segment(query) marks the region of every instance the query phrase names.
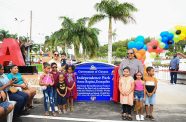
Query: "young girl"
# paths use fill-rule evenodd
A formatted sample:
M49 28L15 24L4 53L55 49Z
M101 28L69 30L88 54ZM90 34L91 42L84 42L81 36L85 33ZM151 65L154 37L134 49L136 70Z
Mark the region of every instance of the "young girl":
M70 106L70 110L72 113L73 109L73 98L75 90L75 83L76 81L74 71L75 67L72 65L67 65L66 68L67 74L66 72L65 79L67 87L67 96L66 94L67 98L67 102L69 108Z
M54 101L55 107L56 112L57 110L57 105L58 107L57 100L57 95L56 86L59 81L59 75L60 73L57 69L57 65L54 61L54 63L51 63L51 67L52 69L50 73L51 73L54 79L53 92Z
M54 83L54 81L53 77L50 73L50 64L46 62L44 62L43 65L44 69L43 67L43 72L45 72L41 75L39 83L41 87L42 86L44 97L44 101L45 115L48 116L49 116L48 107L48 102L50 102L50 106L52 110L52 115L55 116L56 116L56 114L54 108L54 102L53 93L53 89L52 87Z
M136 112L136 120L142 120L143 122L144 118L143 113L143 108L144 94L144 81L141 79L143 79L142 74L141 72L137 72L134 77L135 81L135 88L134 88L135 90L134 95L136 102L135 106L137 107Z
M145 95L146 97L145 102L146 114L146 118L151 120L155 120L152 114L153 112L153 106L155 103L156 96L157 84L158 81L157 80L154 76L154 68L152 67L147 67L146 71L148 75L145 77L144 76L145 86ZM149 111L150 108L150 113Z
M120 102L122 105L123 112L122 113L122 118L123 120L127 120L131 121L132 120L131 111L133 103L133 99L134 85L134 80L130 75L130 69L129 67L125 67L123 70L123 75L124 76L120 77L119 84L120 98Z
M56 86L57 93L57 97L58 103L59 114L61 114L61 109L65 115L66 111L66 101L67 87L65 81L65 79L64 74L60 74L59 77L59 81Z

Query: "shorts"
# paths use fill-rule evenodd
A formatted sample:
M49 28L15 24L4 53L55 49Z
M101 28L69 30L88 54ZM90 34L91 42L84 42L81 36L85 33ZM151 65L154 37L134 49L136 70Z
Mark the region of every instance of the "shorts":
M146 105L154 105L155 103L156 94L153 94L153 95L149 97L150 96L146 95L145 104Z
M134 96L135 100L143 101L144 99L144 91L134 91Z
M57 101L58 105L64 105L68 102L67 101L66 97L63 97L58 94L57 97Z
M6 112L9 106L10 105L12 104L8 102L2 102L1 104L0 102L0 107L4 108L4 109Z

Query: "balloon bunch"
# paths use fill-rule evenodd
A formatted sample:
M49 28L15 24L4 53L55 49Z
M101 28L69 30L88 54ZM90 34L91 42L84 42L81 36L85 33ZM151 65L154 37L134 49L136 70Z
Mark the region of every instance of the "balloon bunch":
M142 49L147 50L147 47L144 43L145 40L143 36L139 35L141 36L137 36L134 41L132 41L128 42L128 47L129 49L136 48L137 50L141 50Z
M150 57L153 58L155 58L157 54L161 53L162 51L163 53L163 47L165 47L165 44L157 41L158 40L151 40L147 45L148 52L150 53Z
M144 62L146 58L146 50L142 49L140 50L136 50L138 49L133 48L136 56L138 60L141 60L144 65Z
M170 45L174 44L174 42L173 37L174 39L174 34L171 33L167 31L164 31L160 33L161 39L160 44L162 42L166 45L162 48L167 49L168 49Z
M180 41L186 40L186 26L175 26L175 28L170 31L174 34L174 39L175 43L179 42Z

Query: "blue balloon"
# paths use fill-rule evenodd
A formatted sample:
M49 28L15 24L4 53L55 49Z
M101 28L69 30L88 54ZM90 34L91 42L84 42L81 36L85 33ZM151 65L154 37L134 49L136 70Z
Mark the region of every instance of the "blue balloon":
M168 40L172 40L174 37L175 36L171 33L169 33L167 37L168 37Z
M147 51L147 46L145 45L144 44L143 49Z
M140 42L144 43L145 39L143 36L139 35L140 36L137 36L135 40L136 42Z
M144 44L143 42L136 42L136 46L135 46L137 50L139 50L143 48Z
M135 47L136 45L134 41L130 41L129 43L128 41L128 49L136 48Z
M164 31L160 33L161 38L162 37L170 35L169 34L169 32L168 31Z
M167 36L163 36L162 38L162 42L167 43L168 39L169 40Z
M167 45L166 43L164 49L168 49L169 47L168 43Z

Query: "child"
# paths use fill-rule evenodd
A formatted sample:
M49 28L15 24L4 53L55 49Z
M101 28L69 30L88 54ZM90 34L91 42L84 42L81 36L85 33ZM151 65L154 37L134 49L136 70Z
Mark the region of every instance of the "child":
M141 79L143 79L142 74L141 72L137 72L134 77L135 81L135 90L134 95L136 102L135 106L137 107L136 112L136 120L142 120L142 121L144 120L143 111L143 107L144 93L144 81Z
M62 67L61 71L64 73L65 72L65 68L67 64L66 57L66 53L64 51L61 55L61 69Z
M75 83L76 81L74 71L75 67L72 65L67 65L66 68L67 74L66 72L65 79L67 87L67 96L66 94L67 98L67 102L69 108L70 106L70 110L72 113L73 109L73 98L75 90Z
M119 84L120 98L120 102L122 105L123 112L122 113L122 119L124 120L128 119L126 120L132 121L131 111L133 103L133 99L134 85L134 80L130 75L130 69L129 67L125 67L123 70L123 75L124 76L120 77Z
M65 79L64 74L60 74L59 77L59 82L57 84L56 89L58 94L57 95L58 104L59 114L61 114L61 109L65 115L66 111L66 101L67 87L65 81Z
M59 80L59 75L60 73L57 69L57 65L54 61L54 63L51 63L51 67L52 69L50 73L51 73L54 79L53 92L54 102L55 106L55 110L57 110L57 104L58 106L57 101L57 95L56 86Z
M157 87L157 82L158 82L156 78L154 76L154 68L152 67L147 67L146 72L147 72L147 76L144 78L145 84L145 94L146 98L145 103L146 114L146 118L148 118L152 120L154 120L154 117L152 116L153 108L154 103L155 105L155 101L156 93L155 95ZM149 113L148 109L149 111L149 104L150 106L150 113Z
M50 64L46 62L44 62L43 65L44 69L43 67L43 72L45 72L41 75L39 83L41 87L42 86L44 97L44 101L45 115L48 116L49 116L48 107L48 102L50 102L50 106L52 110L52 115L55 116L56 116L56 114L54 108L54 102L53 93L53 89L52 87L54 83L54 80L52 74L48 73L50 72Z

